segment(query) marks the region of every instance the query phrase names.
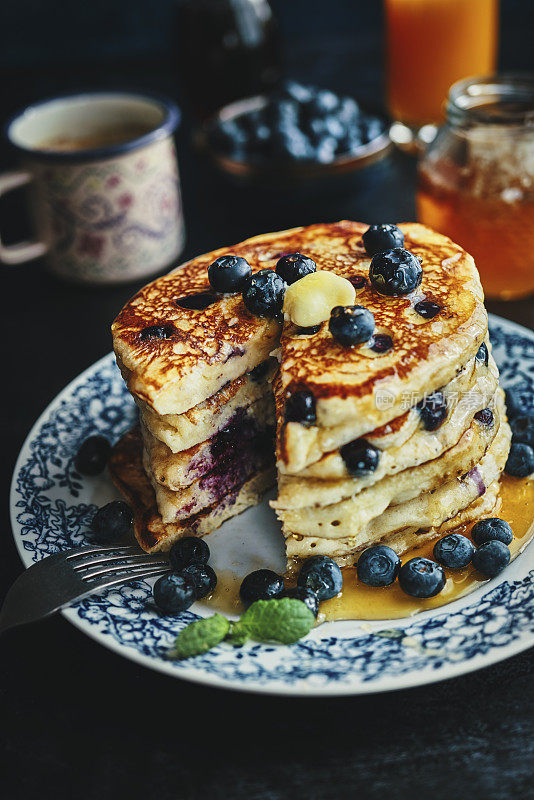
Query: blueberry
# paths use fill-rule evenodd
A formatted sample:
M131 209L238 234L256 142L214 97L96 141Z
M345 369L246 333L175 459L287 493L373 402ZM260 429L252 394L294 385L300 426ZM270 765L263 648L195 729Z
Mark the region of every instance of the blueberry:
M94 476L101 473L105 468L111 452L111 444L104 436L96 435L86 439L79 448L74 461L75 468L81 475Z
M480 346L475 356L475 358L479 363L483 363L487 368L489 360L489 352L486 344L483 342Z
M438 390L423 398L416 406L419 412L424 429L428 431L433 431L440 427L446 418L448 410L447 406L447 402L442 392Z
M366 144L383 135L385 127L382 121L374 117L366 117L361 120L360 127L360 133L363 143Z
M178 572L193 563L202 564L206 564L210 557L210 551L208 546L204 540L197 537L189 536L180 539L172 545L169 553L169 557L172 569Z
M377 253L372 259L369 271L369 278L374 288L380 293L387 296L400 296L408 294L413 291L421 284L423 272L419 261L411 252L399 247Z
M380 451L364 439L356 439L340 448L340 453L349 474L353 477L360 477L375 471L378 465L380 456Z
M243 580L240 587L240 597L245 604L249 604L258 600L266 600L276 598L281 596L284 590L284 585L281 576L269 569L259 569L248 574Z
M217 585L217 577L215 572L209 565L195 562L191 562L188 566L181 570L181 574L189 576L195 582L195 599L199 600L211 594Z
M492 425L494 421L494 417L493 413L490 408L486 408L479 411L474 414L474 419L484 425L488 426Z
M475 569L486 577L491 578L497 575L509 564L511 557L509 548L502 542L498 540L492 540L484 543L475 551L473 558L473 565Z
M310 425L315 423L316 419L316 405L314 396L312 392L308 390L301 390L294 393L286 400L285 409L285 418L286 422L298 422L305 425Z
M453 533L444 537L437 542L433 549L434 558L445 567L452 569L460 569L466 566L471 562L475 548L472 542L465 536Z
M360 116L360 110L358 104L352 97L348 97L341 98L339 107L336 112L339 119L345 124L355 120Z
M309 105L309 111L312 114L326 115L331 113L339 107L340 103L338 96L329 90L317 90Z
M378 253L396 248L402 248L404 245L404 234L397 226L387 223L371 225L365 232L362 237L363 244L368 255L373 256Z
M383 545L371 546L363 552L358 559L356 566L357 574L360 581L370 586L377 587L383 587L392 584L395 580L398 574L401 563L400 559L396 552L390 547Z
M125 502L121 500L114 500L102 507L98 510L93 518L91 525L91 529L97 539L103 542L111 542L119 540L125 536L129 531L133 520L133 513L131 507Z
M534 415L520 415L511 421L510 425L512 432L512 437L513 441L529 445L534 448Z
M505 467L505 472L514 477L523 478L531 475L534 471L534 448L530 445L518 442L512 442L510 452Z
M386 334L374 334L370 348L374 352L382 354L390 350L393 346L393 341L392 337Z
M217 295L207 291L204 292L198 292L193 294L180 297L173 301L177 307L188 310L203 310L218 301Z
M441 306L435 302L427 300L422 300L424 301L420 301L414 305L414 310L421 316L426 319L431 319L435 317L441 310Z
M145 327L140 332L139 336L142 341L147 341L171 338L175 332L175 327L170 323L165 323L163 324L158 324Z
M230 254L219 256L208 268L208 277L211 287L218 292L235 292L239 291L245 281L251 274L251 268L248 262L242 257Z
M529 415L534 414L534 396L530 384L523 382L515 385L505 390L506 398L506 404L508 417L512 419L519 415Z
M243 289L243 301L248 311L258 316L271 318L278 317L281 313L286 285L282 278L273 270L263 269L248 278Z
M336 341L343 346L351 346L367 342L372 336L375 326L374 314L365 307L357 305L352 306L337 306L332 309L329 322L329 330Z
M334 560L325 556L313 556L305 560L300 570L297 581L299 587L309 588L316 593L320 601L330 599L334 597L341 591L343 583L343 579L341 570Z
M429 559L422 557L414 557L401 566L398 577L401 588L408 595L419 598L428 598L437 595L443 588L446 581L446 577L443 568L437 563Z
M300 104L308 103L313 97L313 92L309 87L291 79L286 79L281 86L281 93Z
M307 275L316 272L316 263L309 257L300 253L289 253L281 257L276 264L276 273L284 280L286 284L290 285Z
M496 540L500 541L508 546L513 541L513 532L511 527L506 521L499 518L487 518L479 521L474 525L471 531L471 536L477 547L489 541Z
M314 156L314 152L308 137L296 128L290 128L274 129L270 142L271 153L273 157L285 160L298 161L303 161L312 160Z
M366 278L362 276L355 275L347 278L356 290L362 289L366 286L367 282Z
M284 596L302 601L311 610L315 617L317 617L319 609L319 599L316 593L312 589L302 586L296 586L285 591Z
M332 136L326 135L316 142L314 156L316 161L323 164L330 163L335 160L335 157L338 146L338 140Z
M174 616L179 614L189 608L195 600L196 585L192 577L185 575L172 572L159 578L154 585L153 592L155 603L163 614Z

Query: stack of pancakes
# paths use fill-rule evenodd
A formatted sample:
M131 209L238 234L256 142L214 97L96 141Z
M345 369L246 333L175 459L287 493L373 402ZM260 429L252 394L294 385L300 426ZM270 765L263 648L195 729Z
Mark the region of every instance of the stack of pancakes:
M145 550L166 549L183 533L205 534L259 499L263 490L273 482L273 451L268 437L276 409L276 455L278 470L278 497L272 504L282 524L289 564L313 554L329 555L342 565L353 562L356 552L374 542L388 543L400 553L422 539L434 537L467 521L490 514L498 501L498 482L509 452L510 436L497 369L490 352L482 290L472 258L450 240L416 224L402 225L406 248L420 258L423 270L422 285L408 297L385 297L368 283L369 259L361 242L366 225L345 221L260 236L233 247L207 254L149 285L128 303L113 325L114 346L123 375L141 410L140 428L121 441L114 451L110 468L115 479L134 507L136 534ZM300 252L311 257L318 267L348 278L356 288L356 303L373 311L377 331L390 346L384 350L369 343L347 348L333 340L326 321L317 329L298 329L287 318L284 325L249 314L240 295L212 295L209 289L206 267L220 255L230 252L248 259L253 271L275 267L278 259L287 252ZM346 444L361 440L379 451L374 470L356 474L346 454ZM286 420L287 403L298 392L313 397L314 419ZM435 395L447 411L433 431L422 409ZM417 311L420 302L435 304L432 319Z

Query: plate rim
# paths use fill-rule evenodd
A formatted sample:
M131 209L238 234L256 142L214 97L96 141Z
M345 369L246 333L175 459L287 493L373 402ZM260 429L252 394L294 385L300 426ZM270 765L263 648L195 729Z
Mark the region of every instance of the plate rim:
M401 673L396 677L388 676L379 681L374 681L342 684L338 682L324 685L296 684L265 684L250 682L241 683L215 675L194 667L178 670L172 664L140 652L133 646L117 642L95 625L91 625L77 615L75 609L65 608L60 611L62 616L83 633L112 652L150 670L154 670L170 677L214 688L258 694L299 697L357 696L402 690L444 681L486 668L526 651L534 645L526 636L522 636L507 645L492 648L488 653L475 655L470 659L447 664L433 672L413 670L408 673ZM82 382L86 375L114 358L114 353L110 351L85 368L58 392L43 410L30 428L20 448L13 471L9 495L11 532L17 552L24 567L28 566L22 540L17 531L19 527L15 509L16 480L30 449L30 445L39 429L66 394ZM488 313L489 323L514 329L517 334L534 340L534 331L518 323L495 314ZM498 576L484 584L468 596L496 587L499 583ZM447 611L457 600L439 608L441 615L446 615ZM436 608L419 613L416 617L435 615ZM392 620L382 620L386 624Z

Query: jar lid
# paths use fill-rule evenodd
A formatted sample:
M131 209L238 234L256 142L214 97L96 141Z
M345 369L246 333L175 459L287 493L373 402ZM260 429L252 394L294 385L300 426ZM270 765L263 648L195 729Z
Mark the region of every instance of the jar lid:
M534 75L517 73L468 78L455 83L449 91L446 109L449 120L458 125L464 124L521 126L534 125Z

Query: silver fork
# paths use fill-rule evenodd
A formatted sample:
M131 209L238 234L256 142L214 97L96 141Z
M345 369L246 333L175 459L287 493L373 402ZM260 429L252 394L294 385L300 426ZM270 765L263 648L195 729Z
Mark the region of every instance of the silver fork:
M95 592L131 581L160 575L170 569L168 559L162 554L148 555L135 546L87 546L78 549L63 551L44 558L23 572L8 591L0 613L0 634L11 628L41 619Z

